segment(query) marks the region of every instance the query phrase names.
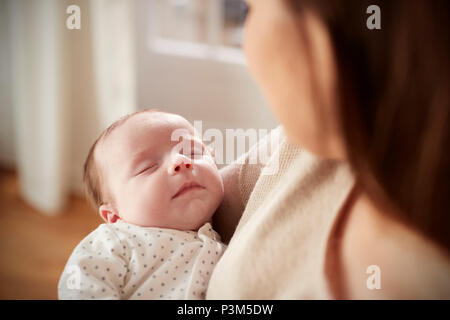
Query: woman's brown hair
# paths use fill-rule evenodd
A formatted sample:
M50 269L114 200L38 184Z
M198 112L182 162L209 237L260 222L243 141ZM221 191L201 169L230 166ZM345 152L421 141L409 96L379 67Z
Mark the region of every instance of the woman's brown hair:
M306 10L311 10L325 23L332 42L337 68L337 79L336 92L338 99L340 118L350 162L358 174L362 185L374 199L386 199L401 211L408 222L449 250L450 246L450 68L450 0L387 0L383 1L285 0L299 15ZM365 24L370 15L366 11L370 5L378 5L381 10L381 29L369 30Z

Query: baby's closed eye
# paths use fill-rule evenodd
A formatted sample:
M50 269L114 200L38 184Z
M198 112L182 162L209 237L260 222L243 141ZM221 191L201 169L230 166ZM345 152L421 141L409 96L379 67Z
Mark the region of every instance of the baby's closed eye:
M138 176L145 173L150 173L154 171L155 168L156 170L157 164L155 163L152 164L144 166L141 170L140 168L136 174L136 176Z

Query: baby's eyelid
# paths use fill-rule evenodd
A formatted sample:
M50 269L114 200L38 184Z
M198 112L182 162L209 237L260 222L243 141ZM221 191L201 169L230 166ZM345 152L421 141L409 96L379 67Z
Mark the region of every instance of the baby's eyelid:
M146 166L135 175L137 176L155 167L156 166L158 165L156 163L152 163L154 164L151 164L147 166Z

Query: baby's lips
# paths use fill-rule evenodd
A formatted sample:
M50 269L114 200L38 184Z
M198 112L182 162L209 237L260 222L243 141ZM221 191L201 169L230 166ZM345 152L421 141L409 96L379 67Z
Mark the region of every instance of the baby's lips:
M173 199L177 197L183 193L187 190L191 189L192 188L204 188L203 186L194 181L190 181L182 184L178 190L172 198Z

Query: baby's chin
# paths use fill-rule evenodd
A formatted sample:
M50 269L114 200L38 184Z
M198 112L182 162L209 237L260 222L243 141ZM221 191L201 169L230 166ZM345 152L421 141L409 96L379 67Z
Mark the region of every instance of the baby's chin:
M212 214L210 214L205 216L201 219L193 219L190 221L185 222L187 223L183 223L176 228L176 229L190 231L196 231L201 228L201 227L207 223L212 223Z
M192 230L196 230L203 226L206 223L212 221L212 217L216 210L218 206L211 198L206 199L192 199L185 205L181 208L176 208L176 213L172 216L177 218L175 222L174 220L174 224L179 225L179 229Z

